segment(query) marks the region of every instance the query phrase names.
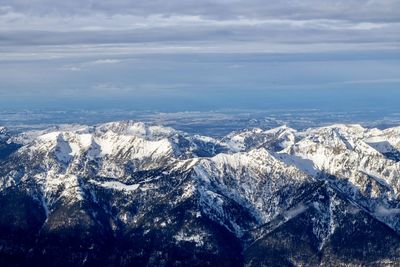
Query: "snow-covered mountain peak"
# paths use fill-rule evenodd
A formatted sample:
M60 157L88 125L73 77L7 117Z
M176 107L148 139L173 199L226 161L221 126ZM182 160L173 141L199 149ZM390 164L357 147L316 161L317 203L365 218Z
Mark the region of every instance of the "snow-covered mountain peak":
M292 128L285 124L284 125L273 128L265 131L266 133L270 133L279 134L286 132L296 132L296 130Z
M279 127L267 130L263 130L259 128L255 128L247 129L240 131L233 132L222 139L222 142L233 152L248 151L260 147L264 147L276 151L283 149L295 142L297 134L297 131L284 125L284 126Z
M103 133L109 131L111 131L117 134L125 135L129 135L139 137L148 140L158 140L171 137L175 135L180 133L172 128L155 125L149 125L142 122L128 121L122 121L120 122L115 122L99 125L95 128L97 133Z
M390 203L399 198L400 186L399 178L400 172L399 162L395 160L398 151L396 146L400 141L397 129L380 130L363 128L359 125L333 125L299 132L286 126L265 130L257 128L234 132L219 140L209 137L188 134L167 127L157 126L131 121L124 121L91 126L83 126L46 131L34 138L15 153L17 157L28 159L35 177L42 172L52 173L52 181L62 177L89 177L94 180L98 177L106 177L122 182L128 180L131 175L144 171L163 169L168 173L177 172L185 173L193 171L193 175L203 181L211 181L214 186L245 203L254 201L255 194L269 194L290 184L311 183L320 179L327 179L332 186L340 188L341 192L351 195L355 199L373 198L370 209L375 210L375 205L387 209L398 208ZM267 214L257 209L251 212L260 220L267 220L271 216L271 211ZM9 181L17 181L21 175L15 177L11 175ZM73 181L77 180L60 178L59 181ZM30 170L23 175L29 177ZM41 183L45 188L47 183ZM260 184L266 185L259 188Z
M7 141L9 139L9 135L8 131L6 127L0 126L0 142L3 141Z
M400 128L382 130L364 128L358 125L335 125L299 131L284 126L267 130L257 128L234 132L220 139L204 136L192 135L166 127L152 125L131 121L124 121L93 126L66 126L28 133L19 138L11 136L11 140L23 140L20 145L12 143L0 143L0 204L6 205L10 199L17 199L14 208L30 203L41 212L39 232L54 231L83 224L83 229L107 229L112 237L127 232L130 239L142 241L153 235L181 244L202 248L206 243L218 247L215 235L223 241L228 236L250 251L261 242L283 242L287 245L287 235L296 237L295 244L312 240L313 250L323 253L339 238L350 236L362 229L368 237L372 233L369 227L380 228L387 239L400 234ZM301 231L306 231L308 236L298 236ZM72 220L59 220L60 216ZM280 236L274 237L281 231L285 231Z

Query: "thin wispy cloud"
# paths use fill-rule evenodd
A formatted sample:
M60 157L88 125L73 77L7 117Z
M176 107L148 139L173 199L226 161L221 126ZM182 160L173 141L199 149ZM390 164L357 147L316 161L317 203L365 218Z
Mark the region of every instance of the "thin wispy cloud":
M89 66L103 65L107 65L116 64L122 62L122 60L120 59L96 59L98 60L89 61L73 64L69 64L65 65L60 68L61 70L72 71L81 71L91 67Z
M121 60L117 59L99 59L91 62L85 63L88 64L113 64L121 62Z
M389 78L385 79L375 79L357 80L344 81L336 84L400 84L400 78Z

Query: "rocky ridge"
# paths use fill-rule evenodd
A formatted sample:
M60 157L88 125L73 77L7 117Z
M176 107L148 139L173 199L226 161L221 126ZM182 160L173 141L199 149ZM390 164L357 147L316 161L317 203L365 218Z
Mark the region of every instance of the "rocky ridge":
M125 121L92 126L76 126L12 136L4 128L0 128L0 206L0 264L5 265L23 265L28 262L51 266L71 265L80 266L185 266L189 265L256 266L271 266L382 265L400 263L400 127L382 130L364 128L359 125L333 125L299 132L286 126L268 130L248 129L232 133L220 139L183 133L170 128L130 121Z

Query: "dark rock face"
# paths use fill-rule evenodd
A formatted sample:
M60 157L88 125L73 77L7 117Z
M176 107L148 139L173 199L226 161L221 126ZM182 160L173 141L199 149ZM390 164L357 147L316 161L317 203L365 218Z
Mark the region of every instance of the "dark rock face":
M4 160L19 148L20 146L16 144L12 143L11 144L3 143L0 142L0 161L3 160Z
M400 236L391 228L374 218L366 212L345 199L328 188L321 187L312 195L303 200L304 206L304 212L284 223L275 229L270 230L244 251L246 266L350 266L356 265L379 266L386 266L390 264L394 266L400 262ZM333 202L337 203L335 209L330 208ZM330 215L327 219L326 214L330 209Z
M31 198L17 187L6 191L0 198L1 208L8 212L1 215L1 238L2 266L24 266L28 263L33 263L38 266L186 266L240 266L243 261L241 241L225 228L200 213L198 200L194 197L173 205L176 200L180 198L187 174L179 174L180 176L171 179L171 183L166 183L160 180L160 194L139 194L130 196L95 187L87 188L91 193L90 197L79 202L68 203L68 199L60 198L47 219L43 207L39 201ZM123 206L122 210L135 219L127 223L116 218L119 211L117 205ZM197 233L204 235L199 242L189 235ZM140 173L146 177L150 174ZM139 180L144 178L134 177Z
M23 146L12 143L10 137L0 145L13 146L0 161L0 266L400 266L400 240L399 163L384 153L397 149L395 130L389 130L391 146L376 142L376 134L381 141L383 133L370 133L358 127L322 128L299 134L292 129L282 127L270 131L254 130L235 133L220 140L202 137L194 137L157 127L152 128L127 122L74 131L41 135ZM363 139L375 141L376 151L366 147Z
M10 136L6 129L0 127L0 163L3 159L4 160L19 148L22 146L11 141L10 140Z
M31 249L35 247L36 238L46 218L46 215L42 205L34 198L27 194L27 185L22 185L9 188L0 192L0 205L1 209L0 216L0 266L26 266L29 262L29 256L31 252Z

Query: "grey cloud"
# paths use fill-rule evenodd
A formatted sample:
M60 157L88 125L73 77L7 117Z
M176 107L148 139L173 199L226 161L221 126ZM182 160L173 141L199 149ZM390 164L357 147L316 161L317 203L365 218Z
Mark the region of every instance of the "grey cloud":
M126 30L82 31L39 31L35 30L29 31L4 31L0 32L0 45L5 46L32 45L30 46L43 45L70 45L101 44L140 44L144 45L149 43L178 46L187 45L201 48L201 46L215 46L222 47L234 42L243 43L243 49L246 50L246 43L252 42L265 45L266 47L270 44L310 44L323 43L327 44L340 43L370 43L374 44L379 48L388 44L395 44L399 42L400 24L376 29L373 28L368 30L347 28L339 29L320 28L311 26L293 27L286 25L281 25L278 27L274 25L251 25L249 26L237 25L214 26L210 25L204 26L188 25Z
M207 0L200 1L194 0L171 0L167 1L161 0L137 0L133 1L129 0L99 1L90 0L88 1L76 0L64 1L42 0L3 0L2 5L11 7L16 10L36 14L42 14L55 13L61 15L67 15L82 14L94 12L102 12L108 14L130 14L142 16L147 16L155 14L164 14L165 16L176 15L197 15L222 19L227 18L247 17L256 18L269 18L273 17L303 19L328 18L340 18L350 20L377 21L400 21L400 3L396 0L369 0L365 1L359 0L285 0L279 1L249 0L245 1Z
M188 0L184 1L173 0L169 1L129 1L125 0L107 1L82 1L74 0L66 1L32 0L28 2L23 0L3 0L0 7L0 55L5 53L6 58L16 58L39 53L56 57L69 55L81 51L93 53L129 53L133 51L146 52L248 52L292 52L366 49L399 49L400 36L400 1L392 0L371 0L367 1L353 0L307 0L265 1L258 0L242 1L211 0L201 1Z

